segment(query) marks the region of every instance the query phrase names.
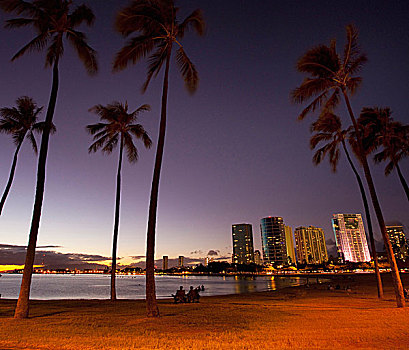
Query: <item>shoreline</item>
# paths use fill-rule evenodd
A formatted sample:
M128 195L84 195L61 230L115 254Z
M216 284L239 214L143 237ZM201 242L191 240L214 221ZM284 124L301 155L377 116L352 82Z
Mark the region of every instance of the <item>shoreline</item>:
M119 300L115 302L108 300L35 300L31 303L29 320L16 320L12 318L16 299L0 300L0 348L12 349L69 350L178 349L184 348L199 349L293 349L343 349L350 348L373 349L406 349L409 337L409 308L401 309L396 308L390 274L382 276L385 289L385 299L377 300L375 276L364 274L352 281L341 276L334 276L330 283L350 284L351 292L343 290L327 290L328 283L312 284L308 289L304 286L288 287L279 290L203 297L196 304L173 304L171 299L158 299L161 318L146 318L145 300ZM409 275L405 274L402 279L405 285L409 285Z

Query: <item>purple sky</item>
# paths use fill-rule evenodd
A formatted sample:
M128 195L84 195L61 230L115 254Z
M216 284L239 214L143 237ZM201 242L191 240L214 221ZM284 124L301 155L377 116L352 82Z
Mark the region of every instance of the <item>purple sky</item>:
M318 167L313 166L308 145L311 118L301 122L295 121L301 106L290 105L289 93L304 77L294 69L297 59L311 46L337 38L340 46L344 43L346 24L355 23L360 31L360 44L370 59L362 73L364 81L352 104L357 115L363 106L390 106L397 120L409 124L409 103L407 81L409 74L409 3L405 1L256 1L235 0L213 1L178 1L185 15L199 7L204 11L208 27L206 37L186 36L184 47L200 73L200 87L193 97L186 93L175 64L171 69L167 135L161 181L158 217L156 255L204 257L209 250L218 250L220 255L231 255L231 224L245 222L253 224L255 248L261 249L259 222L263 216L282 216L289 226L313 225L323 228L327 239L333 238L330 220L333 212L362 212L361 198L353 175L342 156L337 174L332 174L326 162ZM64 252L110 255L113 220L117 153L107 156L86 153L91 140L84 129L87 124L97 122L97 116L86 111L93 105L127 100L133 109L145 103L151 104L152 111L141 116L141 121L156 143L158 129L162 75L155 80L143 96L139 91L145 77L146 61L117 74L111 74L111 61L125 41L112 30L115 13L129 1L84 1L93 8L98 19L92 29L85 28L90 45L99 52L100 71L96 77L89 77L68 45L60 66L61 81L54 123L59 131L51 138L47 168L46 190L38 244L62 246L57 250ZM52 72L44 67L44 53L32 53L11 63L11 56L34 35L25 29L10 31L1 28L0 74L2 85L0 106L12 106L20 95L32 96L39 105L47 105ZM148 204L155 149L145 151L139 143L140 159L136 165L124 164L121 220L119 239L119 255L123 257L144 255ZM36 161L28 145L21 150L14 183L0 220L0 243L22 245L27 243L34 193ZM372 165L373 174L386 220L398 220L409 226L408 203L395 173L385 178L382 166ZM15 146L7 135L0 135L0 187L4 189ZM406 159L400 167L409 180L409 163ZM346 122L345 110L342 104L339 113ZM2 13L0 19L2 24L7 17Z

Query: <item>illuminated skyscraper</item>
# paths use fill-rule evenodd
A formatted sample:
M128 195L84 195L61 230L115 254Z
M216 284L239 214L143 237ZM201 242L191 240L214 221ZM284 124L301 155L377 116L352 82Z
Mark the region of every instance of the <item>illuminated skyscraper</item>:
M168 268L168 256L163 256L163 265L162 269L165 270L169 269Z
M322 229L311 226L307 227L300 227L296 228L294 233L296 245L297 255L298 262L302 263L305 262L309 264L320 264L326 262L328 259L324 233Z
M259 250L255 250L254 254L255 264L260 265L262 265L261 254Z
M387 225L386 228L388 234L390 239L395 257L397 259L405 261L409 256L408 246L407 246L405 234L402 225Z
M336 241L338 252L343 255L345 261L358 262L366 262L371 260L362 219L361 214L334 214L332 220L332 224Z
M264 263L272 263L276 264L281 265L287 264L288 260L287 257L287 253L285 231L283 220L281 217L268 217L261 219L261 233Z
M293 264L297 263L296 262L296 256L295 254L293 236L292 229L290 226L284 225L285 230L286 246L287 251L288 263Z
M254 253L253 242L252 225L243 223L244 224L238 224L232 225L232 231L233 249L232 262L239 264L247 264L254 263Z
M184 265L184 256L179 256L178 261L178 265L179 267L183 267Z

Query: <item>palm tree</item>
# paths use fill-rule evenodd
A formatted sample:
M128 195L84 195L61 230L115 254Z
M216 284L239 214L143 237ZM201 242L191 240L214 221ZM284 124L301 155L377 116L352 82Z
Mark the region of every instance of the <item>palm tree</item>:
M371 152L381 147L384 148L374 156L374 160L378 163L382 161L389 161L385 169L385 175L389 175L395 168L409 202L409 188L399 166L399 161L403 158L409 156L409 127L403 125L399 122L393 120L391 108L381 108L375 107L373 108L363 108L357 122L364 128L364 145Z
M345 140L348 138L349 128L347 130L343 130L340 118L331 112L327 112L323 115L320 115L317 121L312 124L311 128L311 132L315 132L310 140L310 145L311 149L315 149L320 143L328 142L318 149L313 156L313 163L316 165L320 164L328 153L331 167L333 172L336 172L340 154L339 147L341 145L358 183L364 207L366 219L368 226L368 231L372 253L372 258L374 262L377 282L378 298L383 299L383 289L381 277L379 269L372 224L367 198L361 178L351 158L347 148Z
M20 291L14 318L27 318L29 311L29 298L35 251L41 215L46 173L46 165L49 137L52 126L52 122L57 99L59 80L59 63L64 51L64 37L69 41L90 74L96 73L97 67L95 52L87 43L86 35L75 29L84 23L90 26L94 21L94 15L91 9L85 5L77 6L71 13L72 1L68 0L35 0L31 2L20 0L1 0L0 7L4 11L18 15L25 16L6 21L6 28L18 28L26 26L32 27L38 34L12 57L12 61L31 51L41 51L46 48L46 67L52 67L52 85L41 142L38 162L36 191L31 225L23 275Z
M138 115L142 112L150 110L150 106L146 104L141 106L133 112L128 113L128 103L123 104L116 101L105 106L99 104L91 108L90 111L100 116L101 122L87 126L86 128L91 135L94 135L93 139L94 141L88 149L89 153L95 152L100 149L106 154L110 154L117 145L119 140L120 145L119 150L119 157L117 173L115 214L113 234L112 259L111 272L111 300L116 300L116 289L115 284L116 266L117 246L119 222L121 184L121 173L123 153L124 148L126 149L128 161L134 164L138 159L138 151L133 141L133 137L142 140L146 148L150 148L152 143L147 133L141 124L133 124L137 119Z
M204 22L201 10L195 10L181 22L177 18L178 9L174 4L174 0L141 0L132 1L130 5L118 13L116 20L116 29L125 37L135 34L116 55L113 67L114 71L125 69L130 63L134 63L150 54L148 61L147 79L143 85L143 91L146 90L152 78L157 76L163 66L165 66L162 94L160 126L151 191L147 235L146 264L146 297L147 315L151 317L159 317L159 311L156 300L154 269L155 235L159 183L164 149L166 127L168 87L170 63L173 47L176 46L176 60L188 91L192 93L196 90L198 83L198 75L195 67L188 57L180 42L187 30L192 29L199 35L204 34Z
M5 107L0 109L0 132L4 133L11 134L16 146L8 181L0 201L0 216L12 184L16 168L19 151L25 138L30 142L34 152L37 154L37 144L34 135L34 131L40 132L44 126L44 122L37 122L37 116L42 112L42 107L37 107L37 104L29 96L21 96L16 101L16 107Z
M306 115L319 109L323 111L331 111L337 106L342 97L346 105L348 113L357 136L358 158L362 165L374 208L385 245L391 269L394 288L398 307L405 307L405 302L403 289L396 261L388 235L386 231L385 223L364 149L358 125L350 103L350 97L355 93L363 78L356 76L368 58L361 51L358 44L358 32L354 26L348 24L346 28L347 39L342 56L337 52L335 39L331 41L330 45L319 45L308 50L297 62L297 70L308 75L304 80L301 85L292 91L291 96L294 103L303 103L310 101L301 113L298 119L303 119Z

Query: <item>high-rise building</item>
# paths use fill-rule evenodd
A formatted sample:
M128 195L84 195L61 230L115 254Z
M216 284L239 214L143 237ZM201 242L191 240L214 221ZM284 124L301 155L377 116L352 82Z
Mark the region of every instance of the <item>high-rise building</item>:
M284 225L282 217L267 217L261 219L261 232L263 256L264 263L271 263L279 265L284 265L288 263L287 254L286 241Z
M254 260L255 264L260 265L262 265L261 254L259 250L255 250L254 255Z
M232 262L239 264L247 264L254 263L254 253L253 242L252 225L243 223L244 224L238 224L232 225L232 231L233 249Z
M183 267L184 265L184 256L179 256L178 261L178 265L179 267Z
M168 270L168 256L163 256L163 264L162 269L164 270Z
M204 261L204 266L208 266L209 262L209 257L206 257Z
M366 262L371 260L364 228L361 214L334 214L332 220L332 224L334 232L338 253L342 256L345 261L356 262Z
M320 264L326 262L328 258L324 234L323 229L311 226L307 227L300 227L296 228L294 233L296 245L297 255L298 262L302 263L315 264Z
M389 238L391 242L395 258L401 260L406 261L407 258L408 260L409 254L409 250L406 241L404 230L402 225L387 225L386 228Z
M292 229L290 226L284 225L285 231L286 244L288 263L291 264L295 264L296 262L296 256L295 254L293 236Z

